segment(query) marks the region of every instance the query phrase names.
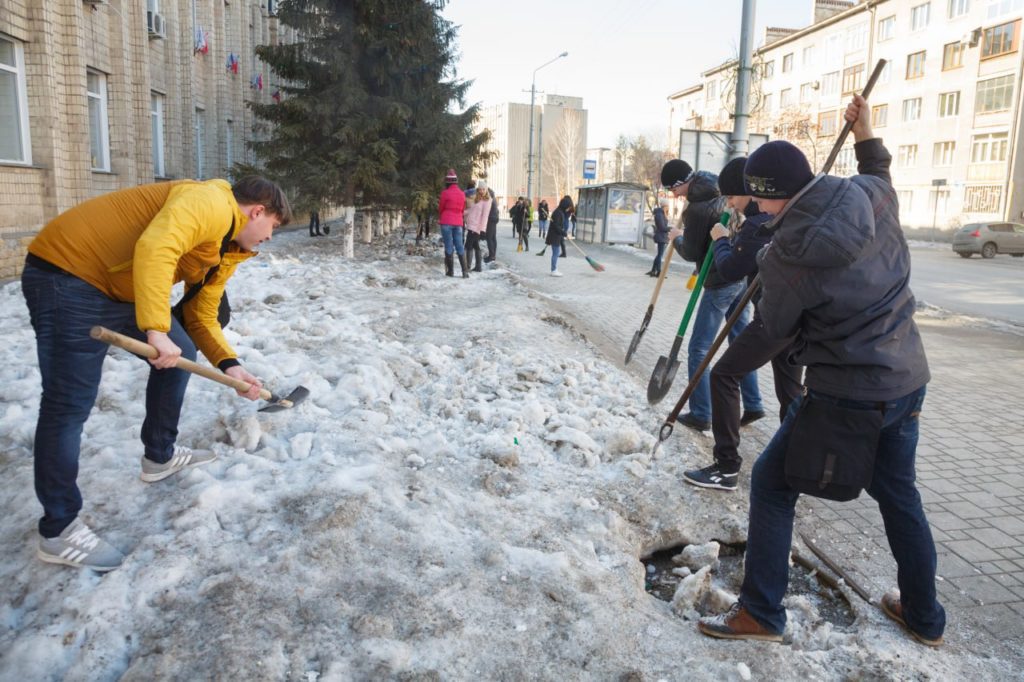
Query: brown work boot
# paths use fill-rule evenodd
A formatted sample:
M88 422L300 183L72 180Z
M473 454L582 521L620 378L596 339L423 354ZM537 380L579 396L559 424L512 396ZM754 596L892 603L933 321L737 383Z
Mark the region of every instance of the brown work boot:
M892 591L884 594L879 603L882 610L888 617L899 624L916 640L920 643L932 647L937 647L943 644L943 639L941 636L937 638L928 638L919 634L908 627L902 615L902 606L899 591Z
M743 640L753 640L775 642L782 642L783 638L782 633L774 633L763 626L737 601L727 613L701 618L698 622L698 628L703 634L717 638Z

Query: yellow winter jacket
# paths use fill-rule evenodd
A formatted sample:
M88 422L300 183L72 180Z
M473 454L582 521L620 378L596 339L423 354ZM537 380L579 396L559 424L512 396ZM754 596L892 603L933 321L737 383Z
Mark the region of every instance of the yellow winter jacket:
M222 260L220 253L222 242L234 222L232 237L244 227L248 219L240 211L229 184L223 180L183 181L151 184L123 190L91 199L61 214L45 226L28 247L30 253L88 282L115 301L134 302L138 329L168 332L171 326L170 307L171 288L176 282L184 281L187 286L202 281L208 269L220 263L217 273L185 307L186 332L213 365L238 356L225 339L217 319L217 310L226 283L239 263L255 255L231 243Z

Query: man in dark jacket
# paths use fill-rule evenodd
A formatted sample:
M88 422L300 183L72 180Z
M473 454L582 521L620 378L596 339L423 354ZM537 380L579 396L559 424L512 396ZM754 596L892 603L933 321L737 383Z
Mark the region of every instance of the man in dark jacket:
M512 221L513 231L513 237L516 238L520 235L524 222L525 210L525 206L524 197L518 197L516 202L509 210L509 214Z
M496 196L493 189L487 188L491 198L491 205L486 228L485 237L488 250L488 254L484 260L486 264L494 261L496 257L496 246L497 242L496 233L497 225L499 221L499 210L497 206Z
M788 357L794 338L776 339L767 336L759 312L755 309L753 320L729 345L711 371L710 385L712 413L712 429L715 441L713 465L684 472L684 481L698 487L729 491L735 491L742 462L738 451L741 427L763 417L764 412L740 414L740 385L744 377L771 361L775 383L775 391L781 407L780 422L791 404L800 394L802 368L790 362ZM719 188L733 214L740 224L734 236L720 223L711 229L714 263L720 275L728 281L743 281L747 287L757 273L756 255L769 241L772 234L765 226L772 216L760 210L757 203L749 196L744 181L745 157L731 160L723 169L718 179Z
M650 270L646 274L652 277L656 277L660 276L662 263L668 240L668 235L670 231L670 227L665 212L665 208L668 203L668 199L663 198L659 199L659 205L652 210L654 220L654 230L653 239L657 248L657 253L655 257Z
M930 375L921 339L913 319L915 300L909 288L910 255L898 221L898 202L889 171L891 156L871 131L868 103L857 94L844 115L852 123L859 174L848 179L813 175L802 153L790 144L776 140L754 151L745 167L745 181L765 211L774 214L775 237L759 262L764 288L759 306L767 334L779 339L797 333L794 361L807 366L807 394L794 402L778 432L753 467L744 580L738 602L728 613L699 621L700 631L714 637L781 641L787 615L782 604L787 585L795 503L799 495L785 481L785 460L793 426L803 400L820 404L826 415L839 409L882 412L871 482L866 490L878 503L898 572L899 590L882 597L880 608L921 643L937 647L942 641L946 615L935 597L936 551L915 483L915 461L919 416ZM820 438L832 438L830 429L820 433Z
M724 201L719 194L716 175L703 171L694 172L687 162L677 159L664 164L661 175L662 185L676 196L686 198L687 204L683 212L684 231L673 228L668 235L678 253L687 261L696 263L700 267L711 244L710 231L718 223L724 208ZM724 319L732 313L745 289L742 281L731 282L723 278L712 261L704 282L704 290L693 322L688 348L688 373L691 379L707 354ZM711 412L709 378L706 372L701 378L689 399L690 411L679 416L678 422L699 431L707 431L711 425ZM763 413L763 407L755 373L751 373L740 382L744 408L750 413ZM749 311L744 311L729 334L730 343L743 331L749 320Z

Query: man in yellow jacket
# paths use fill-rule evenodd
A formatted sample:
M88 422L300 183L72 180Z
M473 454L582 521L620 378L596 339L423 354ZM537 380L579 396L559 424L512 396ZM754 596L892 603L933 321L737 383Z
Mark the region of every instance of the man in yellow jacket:
M34 443L35 489L45 512L39 523L39 558L44 561L105 571L119 567L123 556L78 519L83 500L76 483L82 430L97 395L107 345L90 337L91 326L102 325L151 344L160 354L153 359L146 391L146 416L141 432L143 447L141 480L155 482L187 468L214 460L215 452L176 446L177 428L189 373L174 367L179 357L195 360L198 347L210 362L229 375L252 384L243 396L256 401L262 383L240 365L218 322L217 313L226 282L239 263L255 255L255 247L270 238L274 228L290 221L291 211L285 195L275 183L259 177L247 177L232 186L224 180L171 182L146 185L97 197L68 210L46 225L30 245L21 283L36 337L43 392ZM183 307L184 326L170 313L171 287L181 280L188 290L199 285Z

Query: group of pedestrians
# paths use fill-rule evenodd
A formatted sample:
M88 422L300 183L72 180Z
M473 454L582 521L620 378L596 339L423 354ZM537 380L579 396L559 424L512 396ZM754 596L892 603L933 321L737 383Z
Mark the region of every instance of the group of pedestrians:
M445 276L454 277L454 258L458 257L463 278L469 278L469 271L482 272L482 263L489 263L495 259L497 242L496 231L499 218L493 192L482 179L472 184L465 191L459 187L457 173L450 168L445 178L445 188L441 193L438 206L440 225L445 254ZM480 239L485 241L488 251L486 258L481 256Z
M744 310L730 333L730 347L697 386L679 423L703 432L711 427L715 441L712 465L683 473L685 482L704 488L735 491L742 460L738 453L740 426L765 416L757 388L755 369L771 362L780 406L780 427L752 469L744 577L738 600L727 613L699 620L699 631L716 638L782 641L787 612L782 603L787 588L795 503L802 492L844 501L866 490L878 503L898 572L899 590L884 594L878 606L921 644L941 645L946 613L936 599L936 552L914 477L918 422L930 373L914 318L915 300L909 288L909 252L898 221L898 200L890 176L891 155L872 133L868 103L856 94L844 114L852 129L859 174L847 179L814 174L803 152L786 141L768 142L745 159L733 159L716 178L676 158L663 167L661 181L668 191L687 200L679 229L667 227L663 205L655 209L655 243L671 243L685 260L700 264L710 248L713 257L691 334L688 357L691 380L725 318L736 309L747 286L760 271L762 289L751 321ZM658 273L663 247L649 274ZM730 220L719 222L725 210Z

